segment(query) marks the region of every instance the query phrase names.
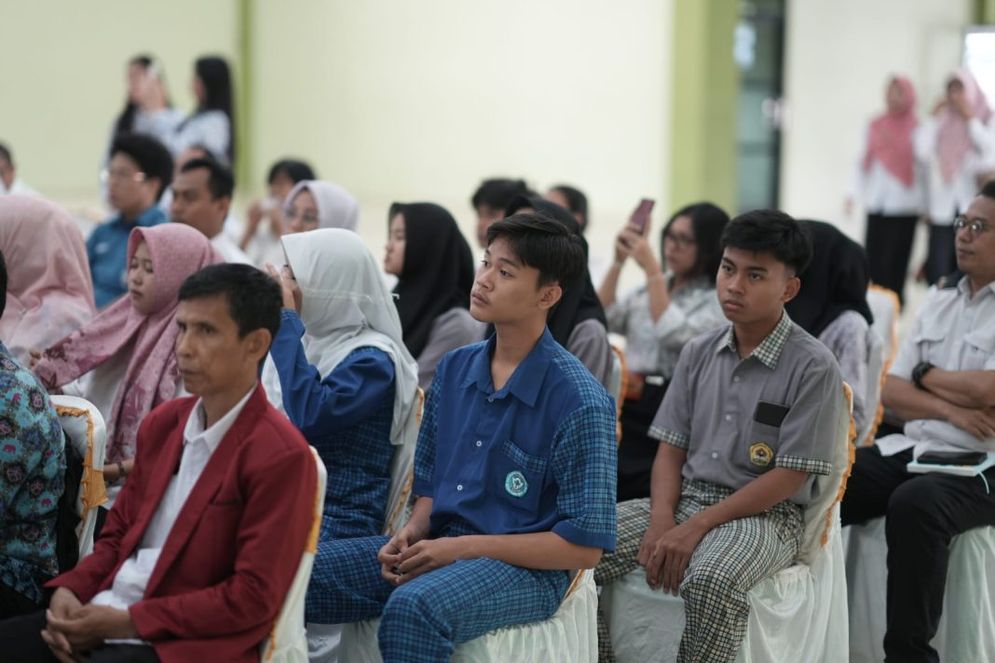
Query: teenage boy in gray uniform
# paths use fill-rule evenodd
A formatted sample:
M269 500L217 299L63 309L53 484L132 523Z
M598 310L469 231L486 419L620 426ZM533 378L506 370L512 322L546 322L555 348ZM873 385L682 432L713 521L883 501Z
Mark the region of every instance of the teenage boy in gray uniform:
M677 661L718 663L735 660L745 634L749 613L746 593L758 582L794 562L803 534L803 509L814 497L814 475L830 475L839 415L844 405L842 381L836 360L826 347L792 322L782 307L799 291L801 273L811 257L811 242L794 219L780 211L764 210L743 214L729 223L722 236L723 256L717 279L717 292L724 314L732 324L698 336L685 346L675 369L674 378L649 433L661 442L652 469L651 497L619 503L616 553L605 556L594 572L601 586L643 565L649 586L680 594L685 603L686 623ZM610 641L601 623L601 661L613 660Z

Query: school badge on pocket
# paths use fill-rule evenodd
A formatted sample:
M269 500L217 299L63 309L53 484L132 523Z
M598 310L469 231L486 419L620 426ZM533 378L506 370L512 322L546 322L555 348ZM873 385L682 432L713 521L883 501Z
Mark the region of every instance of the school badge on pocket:
M749 457L751 464L760 467L768 467L774 458L774 453L772 447L763 442L758 442L753 444L749 448Z
M526 479L522 472L516 470L508 473L505 482L505 488L508 493L515 497L521 497L525 495L528 489L528 484Z

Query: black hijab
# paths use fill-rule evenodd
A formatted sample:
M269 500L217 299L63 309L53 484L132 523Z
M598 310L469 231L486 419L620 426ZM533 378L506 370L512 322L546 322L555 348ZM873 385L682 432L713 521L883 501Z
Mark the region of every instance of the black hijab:
M565 347L572 331L579 323L592 318L598 320L607 327L605 314L585 264L583 273L574 281L564 286L562 298L548 318L547 325L556 341ZM541 215L559 222L580 238L583 243L585 262L588 255L588 246L581 233L580 225L572 213L561 206L536 195L530 196L521 195L513 199L504 213L508 217L525 208L530 208Z
M405 220L405 242L404 263L394 290L405 344L413 357L417 358L424 349L434 322L438 316L455 307L469 308L469 298L474 278L473 256L452 215L441 206L431 203L393 203L388 214L388 224L399 212Z
M826 327L845 311L852 310L864 317L870 325L874 320L866 299L869 280L869 263L865 250L835 227L825 222L806 220L800 222L812 241L813 255L811 262L801 275L801 288L797 296L784 306L792 320L812 335L818 337Z

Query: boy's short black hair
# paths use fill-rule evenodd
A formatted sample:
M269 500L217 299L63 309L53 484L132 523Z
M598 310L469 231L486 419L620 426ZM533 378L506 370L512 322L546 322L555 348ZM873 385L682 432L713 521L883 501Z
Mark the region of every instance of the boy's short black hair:
M295 159L281 159L272 165L268 173L267 180L267 184L273 184L274 180L281 174L286 175L295 185L301 181L318 179L312 167L306 161Z
M13 165L12 153L6 144L0 143L0 159L5 161L12 165Z
M582 240L563 224L544 215L532 213L518 213L491 224L487 231L487 246L499 238L505 238L512 252L527 266L536 268L539 272L538 287L556 282L565 290L568 284L576 282L587 266Z
M148 135L127 133L117 136L113 141L110 153L111 157L119 153L126 155L135 162L147 178L154 178L158 180L160 185L156 194L156 201L160 198L164 190L171 184L174 166L173 158L167 148L158 140Z
M251 332L261 328L268 330L273 338L279 329L282 303L282 295L280 287L270 276L250 265L228 263L208 266L189 276L181 286L177 300L182 301L222 295L227 299L230 317L236 322L240 338Z
M770 253L780 262L792 269L795 275L802 274L812 257L812 246L809 236L795 219L782 211L770 209L762 209L747 212L736 217L726 224L721 237L721 245L723 249L732 248L761 253Z
M535 195L535 192L531 191L524 180L514 180L506 178L485 179L476 190L471 198L471 202L474 209L478 209L484 205L503 212L515 197L521 195L528 196Z
M986 181L977 195L987 197L991 199L995 199L995 178L990 180Z
M0 318L3 314L6 306L6 298L8 277L5 260L2 251L0 251Z
M231 198L234 190L234 178L231 170L214 158L204 157L189 160L181 167L180 172L185 173L199 169L207 169L209 174L208 185L212 199L216 200L223 197Z

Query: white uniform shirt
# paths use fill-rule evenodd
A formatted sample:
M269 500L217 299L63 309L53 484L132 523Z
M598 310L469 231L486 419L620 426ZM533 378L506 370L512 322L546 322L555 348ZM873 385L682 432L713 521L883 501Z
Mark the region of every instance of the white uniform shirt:
M923 207L921 179L921 169L917 166L913 185L909 187L887 170L879 160L873 158L869 169L864 169L864 157L866 153L869 135L868 129L865 133L859 158L854 170L850 186L850 196L856 200L861 200L865 209L869 213L890 216L918 215Z
M936 143L939 125L935 118L929 118L917 129L914 142L916 157L927 166L926 178L927 208L931 222L936 225L950 225L958 212L964 212L978 192L979 187L977 179L980 174L992 168L991 162L993 154L991 129L974 117L968 124L969 134L974 147L965 156L961 167L949 183L944 181L940 169Z

